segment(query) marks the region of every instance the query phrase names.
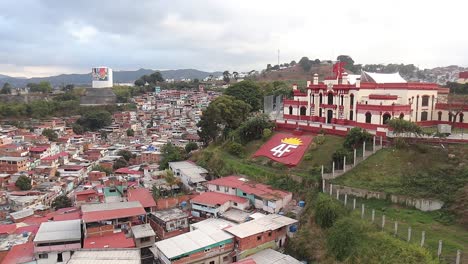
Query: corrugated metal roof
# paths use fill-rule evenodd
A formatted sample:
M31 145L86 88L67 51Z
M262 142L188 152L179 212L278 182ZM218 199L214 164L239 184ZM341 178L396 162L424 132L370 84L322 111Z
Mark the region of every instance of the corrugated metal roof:
M34 239L34 242L38 242L40 243L47 242L70 241L81 240L81 227L80 220L69 220L65 221L49 222L42 223Z
M75 251L71 258L67 263L70 264L140 264L141 262L140 249L108 249L104 250L85 250Z
M291 218L276 214L272 214L264 216L258 219L243 223L233 227L227 228L224 230L240 238L244 238L250 236L267 231L271 230L275 230L285 226L286 226L299 222L296 220Z

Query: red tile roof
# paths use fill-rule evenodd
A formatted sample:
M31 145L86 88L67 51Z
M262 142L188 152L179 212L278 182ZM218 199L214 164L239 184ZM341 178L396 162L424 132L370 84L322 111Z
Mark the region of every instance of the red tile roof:
M468 79L468 71L464 71L466 72L460 72L459 74L459 78L466 79Z
M214 192L205 192L196 197L191 200L191 202L204 204L208 205L212 205L223 204L227 202L231 201L239 203L246 203L248 199L232 195Z
M38 225L44 222L47 222L51 219L48 217L41 217L33 215L33 216L28 217L22 220L22 222L27 224L30 225Z
M3 224L5 225L0 225L0 234L11 234L15 232L17 228L16 225L17 224Z
M145 188L138 188L134 189L129 189L127 194L127 198L129 202L134 201L139 201L142 205L144 207L155 207L156 203L153 198L149 190Z
M34 243L32 242L28 242L26 243L13 246L4 259L3 258L2 264L9 264L24 263L34 261Z
M121 232L117 233L103 236L98 236L85 238L84 241L83 248L87 249L108 248L134 248L135 246L134 240L131 238L126 238L125 233Z
M37 152L43 152L47 150L49 148L47 147L33 147L29 149L30 151Z
M54 216L53 220L55 221L59 221L72 220L81 219L81 212L74 212L70 213L61 214Z
M106 210L99 211L83 212L82 218L85 223L101 221L127 217L145 215L146 213L143 207L135 207L133 208L126 208L122 209Z
M252 182L248 180L244 181L240 179L243 177L237 176L228 176L209 181L208 184L226 186L239 189L246 193L253 194L260 197L268 199L280 198L284 198L291 193L285 191L273 189L271 186L259 183Z

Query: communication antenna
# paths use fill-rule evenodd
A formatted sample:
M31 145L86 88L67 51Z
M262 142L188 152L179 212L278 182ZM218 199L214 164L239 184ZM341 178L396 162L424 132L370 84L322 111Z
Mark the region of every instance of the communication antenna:
M280 51L278 48L278 64L277 64L279 68L280 62Z

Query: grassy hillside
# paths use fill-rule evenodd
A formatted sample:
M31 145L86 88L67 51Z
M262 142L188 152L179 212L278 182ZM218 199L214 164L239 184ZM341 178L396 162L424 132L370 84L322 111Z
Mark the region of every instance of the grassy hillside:
M448 202L453 201L457 192L468 182L468 145L453 145L443 148L439 146L429 146L418 145L403 149L386 148L380 151L345 174L334 181L334 183L349 186L387 192L388 193L409 195L415 197L421 197L436 198Z
M326 77L332 75L332 65L313 65L310 70L306 73L298 64L296 66L281 70L275 71L266 72L257 76L255 80L260 81L275 81L279 80L284 81L292 80L299 85L305 86L305 81L309 80L312 81L313 76L316 72L321 80Z

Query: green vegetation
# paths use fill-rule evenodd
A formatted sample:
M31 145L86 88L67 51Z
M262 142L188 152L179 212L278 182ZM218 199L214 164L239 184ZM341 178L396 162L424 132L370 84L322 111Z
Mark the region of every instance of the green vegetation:
M345 213L344 209L340 203L336 200L325 194L319 194L314 206L315 212L315 220L318 225L322 228L326 229L331 227L334 225L338 218L342 217Z
M144 75L135 81L135 85L138 86L145 86L147 83L149 86L153 86L159 83L164 82L164 79L162 75L159 71L157 71L149 75Z
M468 83L463 84L455 82L447 82L445 86L446 87L450 89L450 93L459 94L468 94Z
M120 158L114 161L113 168L113 170L117 170L121 168L127 167L128 166L128 162L127 162L124 157Z
M105 172L107 176L111 174L112 174L112 170L108 168L98 165L96 165L92 167L92 171L96 171Z
M185 145L185 149L186 153L190 153L191 151L199 149L198 148L198 147L197 143L193 142L190 142Z
M52 88L51 84L47 81L42 81L38 83L28 83L27 86L28 87L30 92L50 93L52 92Z
M379 151L358 165L352 170L333 181L333 183L348 186L362 188L394 194L402 194L417 197L433 198L440 199L446 202L450 202L454 201L457 190L461 189L464 185L468 183L468 174L466 169L468 158L468 147L464 145L450 145L445 149L435 146L413 145L404 149L387 148Z
M112 124L112 117L111 115L108 111L102 110L98 111L91 111L86 113L79 119L78 119L76 123L81 126L86 130L96 131L106 126L108 126Z
M31 180L28 176L22 175L20 176L19 176L15 183L15 186L19 188L19 189L23 191L32 189Z
M136 157L137 156L130 151L126 150L119 150L117 153L117 155L123 157L127 162L131 159Z
M2 86L2 89L0 90L0 94L11 94L13 89L13 86L7 82Z
M243 101L249 105L252 112L255 112L259 110L263 107L262 102L262 93L259 85L255 82L248 80L240 82L231 85L225 90L224 94L227 95L232 96L237 99Z
M58 210L58 209L70 207L72 206L72 202L71 202L70 198L69 198L65 195L61 195L57 197L56 197L50 206L55 209L53 210Z
M186 155L185 150L185 149L178 147L177 147L171 143L166 143L161 149L161 158L160 162L159 167L160 170L164 170L168 168L169 166L169 162L179 161L184 160Z
M133 137L135 133L133 129L127 129L126 133L128 137Z
M49 141L57 141L58 137L57 133L54 130L50 129L44 129L42 133L43 136L47 137Z

